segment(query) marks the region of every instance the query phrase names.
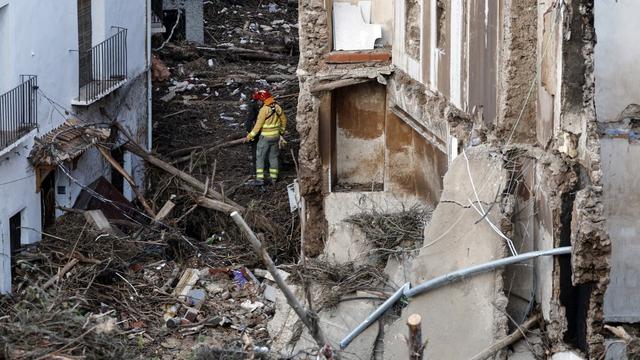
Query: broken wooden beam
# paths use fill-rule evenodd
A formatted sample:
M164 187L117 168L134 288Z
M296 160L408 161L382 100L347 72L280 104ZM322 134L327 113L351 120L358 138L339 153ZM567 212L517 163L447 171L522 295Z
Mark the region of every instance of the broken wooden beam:
M540 314L537 314L526 321L521 325L512 333L501 339L486 349L474 356L471 360L482 360L489 359L498 352L508 346L513 344L525 336L525 332L533 328L538 325L541 319Z
M73 258L61 269L60 269L58 273L51 278L42 286L42 290L45 290L59 280L69 271L77 264L78 264L80 260Z
M106 149L99 145L95 145L101 155L107 160L115 170L123 176L125 180L129 183L132 190L135 193L136 197L143 207L147 213L151 218L155 218L156 214L150 206L144 197L141 191L139 190L135 181L113 157L109 153Z
M174 204L171 200L167 200L167 201L160 210L155 217L155 221L160 222L164 220L171 212L175 207L175 202Z
M355 85L367 82L373 80L368 78L355 78L353 79L344 79L323 83L318 84L312 87L311 90L312 93L315 93L323 91L329 91L344 87Z
M236 208L228 204L221 201L216 200L201 196L196 201L198 205L206 208L230 214L236 210Z

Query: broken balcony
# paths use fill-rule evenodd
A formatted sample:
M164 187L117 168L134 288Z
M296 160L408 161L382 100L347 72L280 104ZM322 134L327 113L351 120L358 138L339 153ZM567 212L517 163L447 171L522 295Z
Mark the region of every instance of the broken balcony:
M31 132L37 125L37 77L30 75L21 75L21 84L0 96L0 151L4 151L10 148L22 138Z
M86 51L79 50L79 86L78 97L72 100L72 105L81 106L88 106L99 100L120 87L127 81L127 29L121 28L116 28L117 32L109 38Z

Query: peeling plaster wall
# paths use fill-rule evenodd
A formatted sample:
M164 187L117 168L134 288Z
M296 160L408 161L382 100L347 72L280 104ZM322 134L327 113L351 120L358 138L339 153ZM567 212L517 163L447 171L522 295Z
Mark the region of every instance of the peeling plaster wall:
M386 93L385 87L373 82L338 89L332 94L336 125L335 134L335 153L337 177L338 184L382 184L384 177L384 162L385 146L384 137Z

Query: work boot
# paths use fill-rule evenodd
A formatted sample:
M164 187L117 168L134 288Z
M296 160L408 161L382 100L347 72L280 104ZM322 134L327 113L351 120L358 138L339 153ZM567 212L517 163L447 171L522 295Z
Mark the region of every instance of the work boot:
M272 183L274 183L272 179L270 178L266 178L264 181L264 185L272 185Z
M248 180L247 185L252 186L261 186L265 185L265 184L264 180L254 179L253 179L249 181Z

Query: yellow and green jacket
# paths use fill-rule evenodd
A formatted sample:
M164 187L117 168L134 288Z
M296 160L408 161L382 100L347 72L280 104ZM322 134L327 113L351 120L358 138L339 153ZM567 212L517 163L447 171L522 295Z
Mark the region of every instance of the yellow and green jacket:
M273 98L270 98L265 101L263 106L260 110L255 125L252 130L248 135L248 139L253 139L259 133L263 136L273 138L285 134L287 119L281 107L275 102Z

